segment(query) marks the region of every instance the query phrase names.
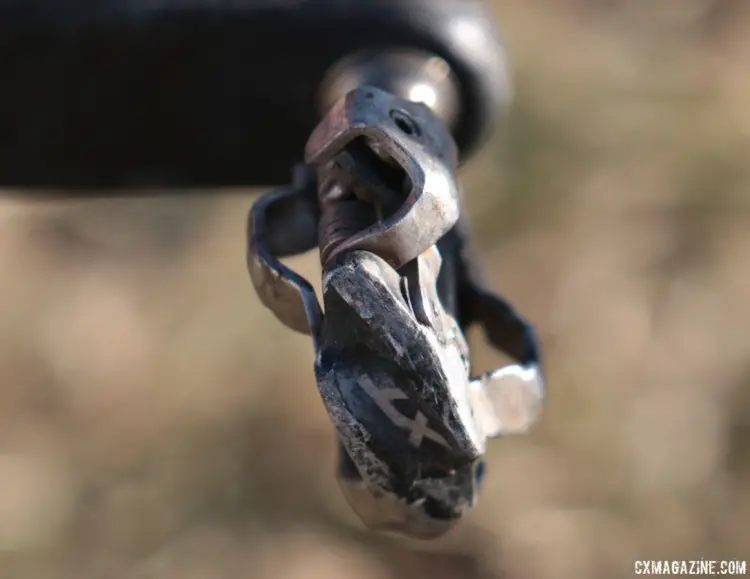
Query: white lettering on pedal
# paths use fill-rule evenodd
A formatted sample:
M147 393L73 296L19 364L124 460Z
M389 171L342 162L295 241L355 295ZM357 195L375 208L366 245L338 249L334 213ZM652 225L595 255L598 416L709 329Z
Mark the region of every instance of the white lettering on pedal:
M407 395L397 388L387 388L381 389L375 386L368 376L364 375L359 378L359 384L362 388L373 400L394 425L410 432L409 443L416 448L420 447L424 437L450 450L450 446L440 434L429 428L427 418L418 408L414 419L409 418L401 413L392 402L398 400L408 399Z

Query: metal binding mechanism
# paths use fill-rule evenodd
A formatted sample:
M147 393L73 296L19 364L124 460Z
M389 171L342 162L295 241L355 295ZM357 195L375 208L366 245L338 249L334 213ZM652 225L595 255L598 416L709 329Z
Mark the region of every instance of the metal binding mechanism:
M368 526L425 539L443 534L474 505L484 474L483 456L487 439L527 431L538 416L545 393L534 331L510 306L486 288L468 251L468 235L457 182L455 145L443 122L424 104L407 101L372 87L358 87L336 102L312 134L306 147L306 163L297 167L292 184L259 198L250 212L248 262L251 278L261 300L287 327L312 336L316 353L315 370L319 390L341 444L338 477L349 503ZM481 323L491 344L515 358L516 362L476 378L470 378L469 350L463 331L472 323ZM318 245L323 269L323 310L310 283L279 262L279 258L311 250Z

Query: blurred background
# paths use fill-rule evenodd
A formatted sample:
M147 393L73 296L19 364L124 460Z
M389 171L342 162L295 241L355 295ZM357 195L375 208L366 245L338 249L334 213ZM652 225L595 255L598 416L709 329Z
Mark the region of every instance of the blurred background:
M543 419L531 435L492 442L486 491L471 517L440 541L425 543L368 533L351 514L334 480L334 437L312 375L312 347L310 341L283 328L257 301L245 268L245 215L258 191L219 193L211 197L160 197L126 200L28 203L0 200L0 560L2 579L144 579L307 578L346 579L553 579L631 577L635 559L750 559L750 106L750 3L729 0L497 2L493 6L514 65L516 96L503 133L462 170L477 239L494 288L507 297L539 327L549 372L550 398ZM478 371L498 361L477 335L471 336ZM315 254L292 260L293 266L312 279L318 274Z

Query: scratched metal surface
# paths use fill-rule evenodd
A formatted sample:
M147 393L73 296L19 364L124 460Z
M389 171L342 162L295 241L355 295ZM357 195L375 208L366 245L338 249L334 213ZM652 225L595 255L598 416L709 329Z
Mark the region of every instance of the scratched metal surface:
M312 347L304 337L285 330L256 300L245 268L243 228L252 193L209 201L168 199L27 205L3 200L0 208L0 440L0 576L7 579L388 578L614 578L631 576L635 558L749 558L750 530L750 270L750 171L746 163L750 120L746 66L750 52L745 4L703 0L642 4L572 0L545 4L511 0L496 4L516 70L517 94L506 132L462 173L477 237L494 284L538 325L547 351L551 399L533 436L491 443L485 492L470 520L436 543L415 543L364 533L346 505L333 478L335 441L312 376ZM470 336L479 369L498 362L475 336ZM291 262L311 280L319 274L314 257Z

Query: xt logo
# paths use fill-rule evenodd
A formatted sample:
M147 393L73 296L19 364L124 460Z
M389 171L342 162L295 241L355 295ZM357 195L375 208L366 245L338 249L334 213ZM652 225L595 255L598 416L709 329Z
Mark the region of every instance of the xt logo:
M389 388L381 389L375 386L368 376L362 375L358 382L363 389L390 420L399 428L410 431L409 443L416 448L420 447L423 439L427 438L444 447L450 449L449 444L441 435L428 427L428 418L418 409L413 420L400 413L392 401L406 399L407 395L397 388Z

